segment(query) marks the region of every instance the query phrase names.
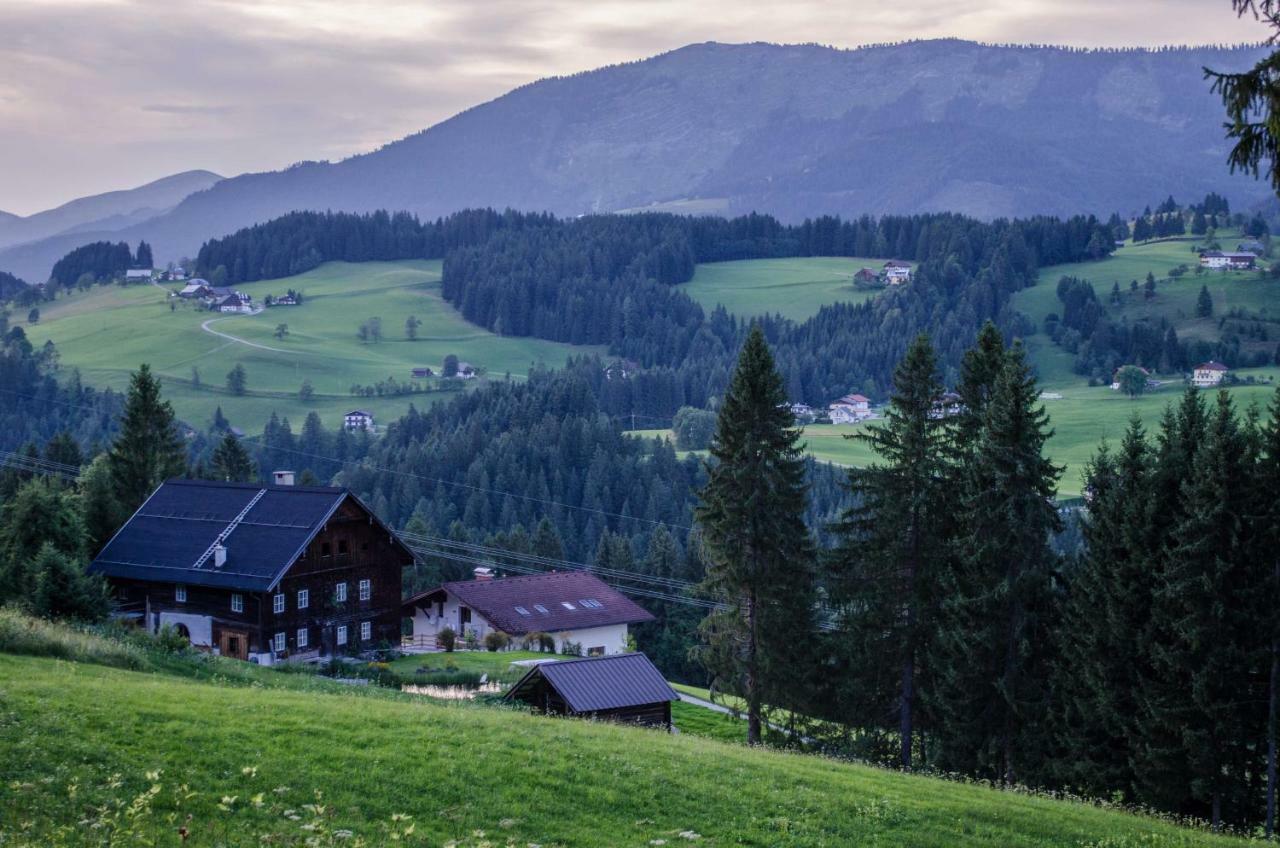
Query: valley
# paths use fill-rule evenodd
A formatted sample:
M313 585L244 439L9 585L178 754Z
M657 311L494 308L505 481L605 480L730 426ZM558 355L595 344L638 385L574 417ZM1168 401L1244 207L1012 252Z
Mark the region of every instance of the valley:
M411 369L426 366L438 374L445 356L452 354L492 377L523 377L536 362L559 367L570 354L602 352L600 348L566 345L537 339L500 337L469 324L439 297L440 261L332 263L291 278L236 285L260 304L267 294L281 295L290 287L304 294L300 306L270 308L256 315L221 315L169 296L171 286L105 286L64 297L42 309L40 323L27 328L33 343L55 342L64 371L79 367L85 384L122 389L137 366L146 361L163 380L165 392L181 419L202 430L219 405L232 425L255 434L273 413L290 418L295 427L314 410L330 428L340 425L345 411L358 407L372 412L379 424L400 417L413 402L423 407L448 394L439 390L395 396L354 397L352 384L372 385L393 376L398 383L411 383ZM226 387L226 374L239 363L248 375L245 395L233 395ZM362 322L381 317L382 341L361 342L356 334ZM405 321L411 314L421 321L415 341L406 338ZM311 382L315 395L305 402L298 397L303 381ZM276 338L276 327L287 323L287 336ZM435 380L419 380L422 387L435 387Z

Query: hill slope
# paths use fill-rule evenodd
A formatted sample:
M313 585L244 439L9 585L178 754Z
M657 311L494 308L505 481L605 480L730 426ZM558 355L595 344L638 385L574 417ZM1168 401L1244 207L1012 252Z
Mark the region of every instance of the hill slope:
M410 815L415 829L407 844L594 846L671 844L970 846L1136 845L1155 846L1229 845L1234 842L1124 814L799 756L650 731L527 715L478 705L445 706L387 693L336 694L235 685L233 677L204 682L45 659L0 655L3 759L0 772L9 799L0 808L0 838L13 845L78 844L89 821L112 818L93 807L146 794L142 813L115 819L149 836L173 840L178 826L188 829L191 845L253 845L294 839L346 829L374 844L386 844L395 815ZM73 840L54 843L50 832L65 825Z
M662 206L687 211L769 211L789 220L827 212L846 214L948 210L983 216L1122 211L1169 194L1198 197L1213 189L1242 202L1266 196L1266 189L1249 178L1227 174L1221 108L1202 78L1202 68L1243 69L1262 54L1261 48L1089 52L1045 47L1001 47L946 40L842 50L814 46L696 44L635 63L536 82L365 156L228 179L180 204L173 212L128 230L128 239L147 238L166 258L195 252L202 240L297 209L408 210L430 218L466 207L509 207L569 214ZM0 262L0 266L39 280L58 255L53 247Z
M24 217L0 213L0 248L36 241L63 233L76 231L107 232L125 228L167 212L185 198L218 182L223 177L208 171L195 170L172 175L132 189L116 191L77 199L52 209Z

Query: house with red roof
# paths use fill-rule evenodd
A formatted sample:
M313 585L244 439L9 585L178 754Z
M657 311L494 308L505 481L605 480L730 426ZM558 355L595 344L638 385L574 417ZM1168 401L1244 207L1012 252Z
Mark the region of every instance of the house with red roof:
M869 405L869 398L857 393L847 395L830 404L828 409L832 424L856 423L870 417L871 413Z
M568 643L578 646L585 656L604 656L625 652L629 625L652 621L654 616L587 571L566 571L496 579L489 568L476 568L474 580L449 582L404 601L403 615L412 619L414 643L431 648L441 632L448 627L461 639L472 636L481 642L491 631L504 633L517 643L534 634L545 633L553 638L558 652Z

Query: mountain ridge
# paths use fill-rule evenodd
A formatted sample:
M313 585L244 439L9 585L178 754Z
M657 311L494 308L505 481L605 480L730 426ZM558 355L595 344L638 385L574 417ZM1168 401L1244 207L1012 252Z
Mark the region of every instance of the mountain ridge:
M375 150L336 162L303 162L281 171L240 175L189 196L168 213L117 232L128 240L148 239L165 258L194 254L203 241L295 210L406 211L431 219L465 207L507 207L565 215L672 207L734 215L757 210L790 220L821 214L857 215L949 210L987 218L1047 214L1131 212L1170 193L1196 197L1215 190L1243 206L1268 195L1265 185L1228 173L1221 104L1203 80L1203 66L1234 70L1251 65L1263 52L1255 46L1096 50L1027 45L998 46L948 39L842 49L808 45L698 43L637 61L532 82ZM0 265L38 279L69 246L61 239L0 253Z

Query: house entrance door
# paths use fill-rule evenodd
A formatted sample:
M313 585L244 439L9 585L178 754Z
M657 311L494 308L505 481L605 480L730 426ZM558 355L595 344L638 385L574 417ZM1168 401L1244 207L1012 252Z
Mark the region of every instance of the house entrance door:
M248 660L248 641L247 634L243 632L223 630L221 634L219 645L221 655L241 660Z

